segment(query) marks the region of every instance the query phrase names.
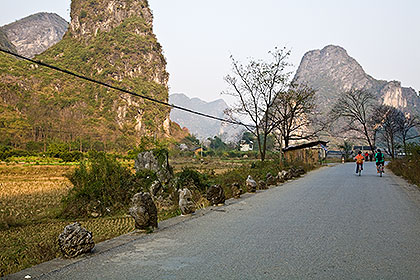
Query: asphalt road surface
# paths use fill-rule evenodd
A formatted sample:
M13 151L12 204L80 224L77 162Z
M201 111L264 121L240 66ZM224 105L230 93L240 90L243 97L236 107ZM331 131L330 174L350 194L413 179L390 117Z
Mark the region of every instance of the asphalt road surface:
M355 164L343 164L314 171L302 178L250 196L227 206L217 207L205 215L186 219L177 224L105 252L84 259L57 271L44 275L42 279L323 279L420 279L420 191L408 188L398 177L387 173L381 179L376 173L374 163L367 162L361 177L355 175Z

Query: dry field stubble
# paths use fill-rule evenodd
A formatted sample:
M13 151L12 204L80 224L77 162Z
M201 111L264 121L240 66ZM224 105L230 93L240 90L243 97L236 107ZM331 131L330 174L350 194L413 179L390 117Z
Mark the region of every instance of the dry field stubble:
M35 166L13 165L0 165L0 228L16 225L20 225L48 218L54 214L50 212L59 207L61 197L66 194L71 184L64 176L65 172L69 172L75 167L67 166Z
M60 205L61 199L67 192L71 185L65 175L72 170L75 166L28 166L16 164L17 165L0 165L0 276L6 275L59 256L57 241L58 236L66 225L72 222L59 220L55 218L56 211ZM134 223L130 217L113 217L111 218L99 218L80 221L84 227L93 232L95 243L132 231L134 227Z
M221 174L226 171L232 169L239 167L245 164L250 164L256 159L245 159L241 158L235 159L229 159L207 158L176 158L170 160L170 165L174 167L174 172L178 172L185 168L191 168L203 173L207 173L211 172L215 174Z

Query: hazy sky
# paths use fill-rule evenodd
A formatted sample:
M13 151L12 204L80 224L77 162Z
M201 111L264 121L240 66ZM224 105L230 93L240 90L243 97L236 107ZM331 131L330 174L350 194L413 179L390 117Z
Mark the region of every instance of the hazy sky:
M398 80L405 86L420 90L420 0L354 0L350 1L338 0L219 0L206 1L198 0L148 0L154 14L154 29L168 63L167 69L170 74L170 93L182 93L209 101L221 97L220 92L226 89L226 84L222 78L231 71L230 54L243 61L250 57L268 59L267 53L276 46L281 47L285 46L293 51L290 60L297 68L305 52L332 44L344 47L350 55L358 61L367 73L377 79ZM1 0L0 26L40 11L55 12L69 21L70 0Z

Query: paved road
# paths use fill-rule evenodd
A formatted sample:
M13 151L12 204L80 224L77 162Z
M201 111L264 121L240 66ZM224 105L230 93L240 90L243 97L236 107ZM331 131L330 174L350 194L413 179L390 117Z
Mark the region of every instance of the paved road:
M313 172L300 179L254 195L231 205L219 208L201 217L188 219L183 222L91 258L86 259L43 277L43 279L420 279L420 191L403 188L400 179L387 173L380 179L376 174L373 163L367 163L361 177L354 175L354 164L347 164L324 168Z

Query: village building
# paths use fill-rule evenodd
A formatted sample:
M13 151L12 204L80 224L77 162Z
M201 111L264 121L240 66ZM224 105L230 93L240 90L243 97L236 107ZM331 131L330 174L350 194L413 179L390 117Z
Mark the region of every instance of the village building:
M251 141L241 140L240 143L240 151L245 152L252 151L253 149L253 142Z
M286 148L283 148L284 157L287 162L291 162L298 161L303 162L307 164L317 164L324 160L325 160L328 151L327 146L328 141L316 140L318 141L313 141L300 144L292 145Z

